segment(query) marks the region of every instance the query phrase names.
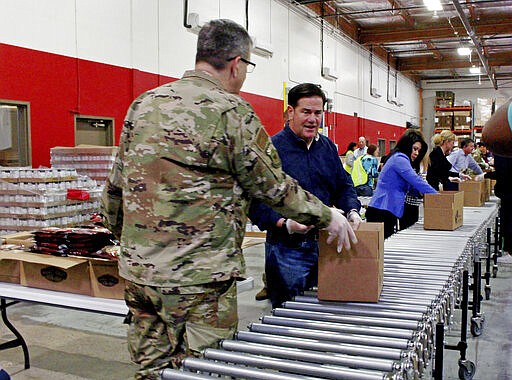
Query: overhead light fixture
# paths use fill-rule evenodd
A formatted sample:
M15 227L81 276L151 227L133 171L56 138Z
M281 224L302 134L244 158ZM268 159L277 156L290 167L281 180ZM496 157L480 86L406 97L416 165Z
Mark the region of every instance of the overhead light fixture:
M478 67L474 65L473 66L469 68L469 72L472 74L481 74L481 69L478 65Z
M424 5L426 6L428 10L433 11L438 11L443 10L440 0L423 0Z
M464 56L468 56L471 55L471 49L468 47L460 47L456 49L458 50L457 51L458 55Z

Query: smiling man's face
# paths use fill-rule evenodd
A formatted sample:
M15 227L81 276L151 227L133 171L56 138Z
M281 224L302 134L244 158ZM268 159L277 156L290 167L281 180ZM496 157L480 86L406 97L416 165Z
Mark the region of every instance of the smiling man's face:
M311 97L306 97L299 99L296 107L288 106L289 126L296 135L308 143L312 141L315 137L321 124L323 112L323 99L319 96L315 96Z

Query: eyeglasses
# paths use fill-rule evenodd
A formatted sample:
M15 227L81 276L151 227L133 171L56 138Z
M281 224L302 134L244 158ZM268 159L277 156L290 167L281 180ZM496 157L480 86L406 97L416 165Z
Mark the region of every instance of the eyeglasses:
M247 73L252 73L254 70L256 66L256 64L242 57L239 59L247 65ZM227 61L231 61L237 58L237 56L227 59Z

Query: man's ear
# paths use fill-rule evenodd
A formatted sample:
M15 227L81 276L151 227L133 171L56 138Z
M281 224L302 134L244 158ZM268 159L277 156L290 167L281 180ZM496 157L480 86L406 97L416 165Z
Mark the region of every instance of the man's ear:
M236 58L228 62L229 63L228 65L230 77L237 78L239 73L239 67L240 57L236 57Z

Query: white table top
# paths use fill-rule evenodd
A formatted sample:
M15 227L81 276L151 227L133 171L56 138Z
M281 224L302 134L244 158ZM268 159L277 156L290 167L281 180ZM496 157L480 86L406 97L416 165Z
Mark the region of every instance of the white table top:
M18 284L4 283L0 282L0 297L14 300L32 302L87 311L123 316L127 314L128 310L124 300L100 298L63 292L54 291L23 286Z

